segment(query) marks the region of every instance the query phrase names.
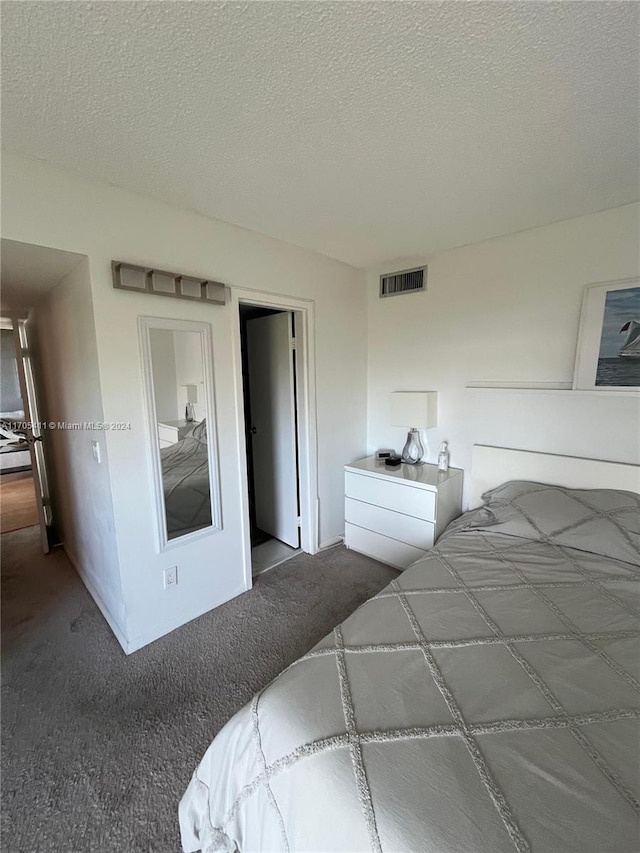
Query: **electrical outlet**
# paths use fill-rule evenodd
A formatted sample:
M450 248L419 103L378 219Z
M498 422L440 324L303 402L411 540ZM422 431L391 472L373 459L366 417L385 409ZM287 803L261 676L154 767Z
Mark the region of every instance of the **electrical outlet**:
M176 586L178 582L178 573L177 566L173 566L165 569L164 572L164 588L168 589Z

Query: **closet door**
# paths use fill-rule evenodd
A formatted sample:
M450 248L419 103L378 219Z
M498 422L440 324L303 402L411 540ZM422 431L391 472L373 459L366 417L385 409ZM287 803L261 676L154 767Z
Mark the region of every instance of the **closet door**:
M265 532L293 547L299 547L297 449L294 359L292 327L293 316L289 311L247 321L247 347L251 409L251 425L257 526Z

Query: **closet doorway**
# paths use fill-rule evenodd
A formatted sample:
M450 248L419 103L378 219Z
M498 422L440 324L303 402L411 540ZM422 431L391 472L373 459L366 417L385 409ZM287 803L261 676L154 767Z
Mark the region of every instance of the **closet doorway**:
M254 577L300 552L300 502L298 424L298 401L295 324L295 312L241 303L239 307L248 494L252 573Z

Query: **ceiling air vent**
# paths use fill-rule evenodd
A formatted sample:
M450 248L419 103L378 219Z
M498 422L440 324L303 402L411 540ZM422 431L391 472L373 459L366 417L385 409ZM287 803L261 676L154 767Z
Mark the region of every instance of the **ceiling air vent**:
M380 298L422 291L426 290L427 266L396 272L380 276Z

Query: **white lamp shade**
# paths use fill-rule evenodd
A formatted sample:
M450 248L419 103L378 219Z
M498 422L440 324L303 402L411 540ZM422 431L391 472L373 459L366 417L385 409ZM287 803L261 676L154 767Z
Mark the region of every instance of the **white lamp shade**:
M187 402L191 404L196 404L198 401L198 390L196 385L185 384L186 392Z
M421 429L429 429L437 426L437 391L427 391L425 392L392 392L391 397L391 421L393 426Z

